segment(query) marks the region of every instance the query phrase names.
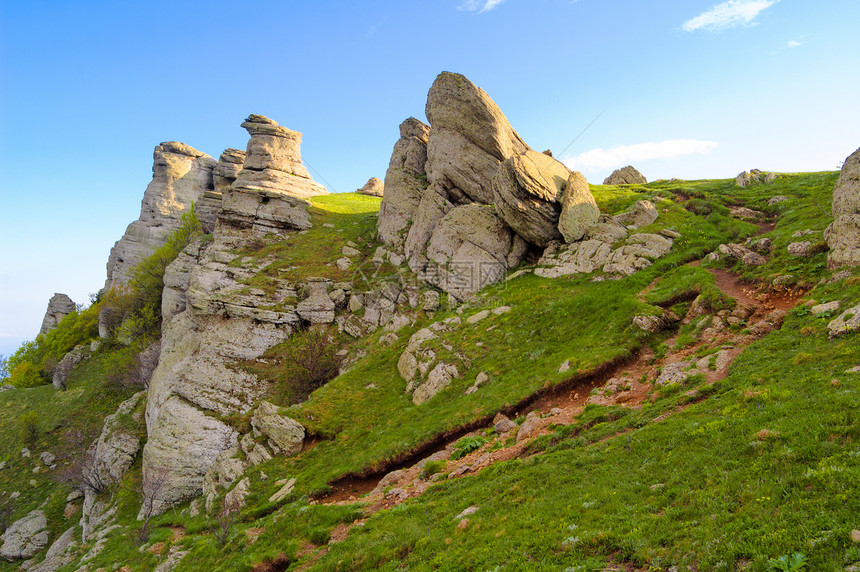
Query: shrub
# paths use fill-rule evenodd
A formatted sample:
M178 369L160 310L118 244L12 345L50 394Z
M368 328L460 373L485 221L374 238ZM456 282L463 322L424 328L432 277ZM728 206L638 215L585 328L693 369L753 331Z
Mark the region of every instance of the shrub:
M20 415L18 422L22 439L27 443L32 445L37 441L40 433L39 424L39 418L37 413L33 411L29 411Z
M334 333L332 329L311 328L294 335L288 342L284 351L283 360L289 369L287 377L289 387L281 388L291 395L293 401L303 401L312 392L337 376L343 359L338 353L338 347L334 340Z
M436 461L428 461L422 469L420 474L420 478L425 480L438 473L440 473L444 470L446 466L446 462L441 460Z
M488 440L487 438L479 436L466 436L457 441L454 445L454 450L451 456L451 460L458 460L477 450L485 444Z
M40 367L31 362L27 361L16 366L9 378L9 382L14 386L18 388L30 388L45 384L48 380L42 377Z

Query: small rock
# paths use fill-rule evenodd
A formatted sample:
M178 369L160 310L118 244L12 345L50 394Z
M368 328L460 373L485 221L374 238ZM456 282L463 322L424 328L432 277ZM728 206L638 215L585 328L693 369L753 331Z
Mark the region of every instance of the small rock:
M816 316L826 312L834 312L839 309L840 305L840 301L836 300L831 302L815 305L811 307L811 313Z
M335 263L338 269L343 270L348 270L352 264L352 261L348 258L343 257L338 259Z
M791 198L787 196L775 196L768 200L768 205L773 205L782 202L790 200Z
M284 498L292 492L296 483L296 478L291 478L285 482L281 481L275 482L276 486L282 483L281 488L274 494L269 498L269 502L278 502Z
M424 293L423 298L424 299L423 306L424 311L434 311L438 309L439 305L439 301L440 297L438 291L431 290Z
M341 251L344 257L356 257L361 255L360 251L355 248L348 246L344 246Z
M21 449L21 456L24 458L29 458L31 455L31 451L26 447L25 447Z
M831 338L855 331L860 330L860 303L842 313L841 315L828 324L829 334Z
M681 234L675 230L667 229L663 229L659 231L660 236L661 235L674 240L680 238Z
M501 315L509 312L513 309L509 306L503 306L495 308L491 311L495 315Z
M484 319L489 316L489 311L483 310L467 318L466 321L469 324L474 324Z
M44 464L48 466L53 465L56 458L52 453L46 451L41 454L40 458Z
M537 433L539 429L540 417L537 412L532 411L528 414L526 419L521 425L517 434L516 440L518 443L524 440L534 437Z
M571 368L570 362L569 360L564 362L559 366L558 371L560 373L564 373L570 370Z
M851 535L851 541L854 543L860 543L860 530L854 528L851 532L850 537Z
M464 510L456 516L455 515L454 520L459 520L471 515L475 513L479 510L479 506L472 505Z
M493 421L493 427L495 432L500 435L507 433L517 427L516 423L503 414L498 413L495 417Z
M802 241L800 242L795 242L788 245L787 249L789 254L796 257L808 258L814 254L814 244L808 241Z

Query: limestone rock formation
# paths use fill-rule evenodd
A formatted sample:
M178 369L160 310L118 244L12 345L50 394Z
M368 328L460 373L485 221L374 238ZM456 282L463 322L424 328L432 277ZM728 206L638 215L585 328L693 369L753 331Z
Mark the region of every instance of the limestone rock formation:
M121 403L115 413L106 417L101 433L94 446L94 464L100 480L107 486L119 481L132 464L141 447L140 440L140 433L143 426L143 419L140 412L135 412L145 398L146 392L142 391Z
M371 177L365 185L356 191L359 194L378 197L384 197L384 186L383 181L376 177Z
M527 241L540 247L546 247L550 241L559 240L562 236L558 229L559 217L561 213L561 200L571 173L563 164L549 156L532 151L527 151L508 159L503 163L492 183L493 199L501 218L519 235Z
M646 200L636 201L630 211L613 216L616 221L621 223L628 227L635 228L639 228L651 224L658 218L659 214L654 204Z
M71 550L77 545L75 538L75 528L73 527L67 530L53 542L47 551L43 562L30 569L30 572L53 572L69 564L74 561L74 555Z
M647 180L638 170L633 167L628 165L620 169L615 170L611 175L604 180L603 185L619 185L642 184L646 184Z
M595 200L589 189L586 179L578 172L572 172L568 180L562 202L562 208L559 219L558 228L564 239L568 243L582 239L589 228L598 223L600 212Z
M335 315L335 304L327 292L327 288L331 284L331 280L316 278L308 279L308 287L310 291L308 297L297 305L296 310L299 315L303 319L312 324L328 324L334 321Z
M828 259L828 266L834 268L845 266L860 266L860 148L845 160L833 193L832 212L834 220L825 231L825 238L831 250Z
M107 266L107 276L106 289L127 284L132 269L165 242L166 238L178 227L180 218L204 192L213 190L213 171L217 163L213 158L187 145L177 142L164 142L154 148L153 180L147 186L142 203L140 218L129 225L124 235L112 248Z
M57 364L55 368L52 380L52 384L55 390L66 390L66 382L73 368L84 358L85 354L83 348L79 347L67 353Z
M34 510L21 519L11 524L0 538L3 542L0 552L0 556L9 561L31 558L47 546L48 540L47 519L45 513L40 510Z
M230 189L242 169L246 156L246 152L233 148L228 148L220 156L218 162L213 171L213 177L214 191L218 193L223 193Z
M55 328L63 318L75 310L76 306L68 295L61 293L55 293L49 301L42 323L39 334L44 334Z
M736 182L737 186L744 187L759 183L769 183L773 181L777 178L777 174L770 172L763 172L758 169L753 169L750 171L745 171L739 174L736 178Z

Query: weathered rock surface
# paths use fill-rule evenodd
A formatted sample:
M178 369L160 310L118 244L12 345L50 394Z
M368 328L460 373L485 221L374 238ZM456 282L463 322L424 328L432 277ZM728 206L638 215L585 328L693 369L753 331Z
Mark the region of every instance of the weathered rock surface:
M47 518L44 512L40 510L34 510L23 518L11 524L0 538L3 542L0 552L0 557L10 561L31 558L47 546L48 542Z
M752 169L750 172L745 171L739 174L736 178L736 184L741 187L744 187L759 183L769 183L775 180L777 177L776 173L768 172L763 172L757 169Z
M833 268L844 266L860 266L860 148L845 160L833 193L832 212L834 220L825 231L825 238L831 250L828 257L828 267Z
M75 528L73 527L66 531L52 543L50 547L46 553L44 561L34 567L29 569L29 572L53 572L69 564L74 561L75 557L71 550L78 545L75 538Z
M308 297L297 305L296 311L301 318L312 324L328 324L334 321L335 315L335 303L327 293L327 289L331 282L330 280L313 278L308 280L308 287L310 291Z
M165 142L155 147L152 180L145 191L139 219L130 224L124 235L112 248L107 265L106 289L127 284L132 269L166 241L167 237L179 226L181 215L190 209L192 203L197 201L204 192L213 190L213 172L216 162L213 158L187 145L177 142Z
M518 234L530 243L545 248L552 240L560 240L562 236L558 229L559 217L561 213L561 200L571 173L563 164L549 156L531 150L505 160L492 183L493 198L500 217Z
M255 412L251 423L256 430L268 437L268 444L276 453L286 456L292 456L301 451L305 435L304 427L299 423L291 418L280 415L276 406L264 400Z
M860 303L842 313L835 319L831 321L828 325L829 334L831 338L860 330Z
M429 374L427 380L416 387L413 394L412 400L415 405L420 405L427 402L448 386L454 378L460 377L459 371L455 365L444 362L439 362Z
M539 262L542 267L535 270L536 275L549 278L581 273L590 273L599 270L613 278L628 276L652 264L653 260L659 259L672 249L673 239L658 234L640 233L631 235L623 244L613 250L611 243L590 239L563 246L555 242L547 248ZM611 234L607 237L611 240L615 235Z
M589 228L598 223L600 215L600 211L592 194L589 189L588 184L584 176L578 172L572 172L567 182L562 202L562 208L559 219L558 228L564 239L568 243L582 239Z
M498 106L485 92L460 74L443 72L436 79L429 92L425 112L432 128L428 144L428 159L427 174L429 182L441 184L446 190L457 188L473 201L489 205L492 201L491 183L501 162L510 157L525 152L529 148L512 127Z
M356 190L356 193L371 196L380 197L384 197L384 186L383 181L376 177L371 177L364 186Z
M55 293L49 301L40 329L39 334L44 334L55 328L64 317L76 310L75 304L68 295L61 293Z
M213 177L214 191L218 193L222 193L230 189L242 169L246 156L246 152L233 148L227 148L221 155L213 171Z
M603 185L619 185L642 184L646 184L647 180L638 170L633 167L628 165L620 169L615 170L611 175L604 180Z
M763 256L741 244L732 243L720 245L716 251L708 256L708 260L718 260L724 256L730 258L741 261L741 263L747 266L760 266L766 263L767 259Z
M440 219L431 236L426 254L431 264L425 274L425 280L462 300L489 284L499 281L509 269L519 265L526 252L526 245L489 207L476 204L458 206Z

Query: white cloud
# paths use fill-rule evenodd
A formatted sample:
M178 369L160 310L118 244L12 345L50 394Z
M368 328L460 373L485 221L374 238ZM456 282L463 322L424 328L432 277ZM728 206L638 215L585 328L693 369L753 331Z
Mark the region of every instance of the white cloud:
M566 157L561 160L568 168L584 171L589 171L614 168L637 162L656 159L675 159L687 155L708 153L718 146L717 142L681 139L658 142L650 142L624 146L618 146L607 149L597 148L575 156Z
M804 44L801 42L796 41L792 40L794 41L789 41L787 45L789 48L798 47Z
M692 32L701 29L715 31L739 25L748 25L764 10L780 0L728 0L693 18L683 23L682 27L685 31Z
M471 11L477 11L481 13L489 11L495 8L505 0L467 0L458 7L458 10Z

